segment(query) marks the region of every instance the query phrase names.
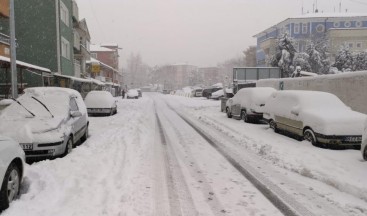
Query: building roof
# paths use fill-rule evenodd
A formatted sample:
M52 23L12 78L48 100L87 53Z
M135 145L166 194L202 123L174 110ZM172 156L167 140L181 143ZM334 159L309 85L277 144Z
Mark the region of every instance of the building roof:
M40 67L36 65L34 65L24 62L17 60L16 63L16 65L27 69L31 69L40 71L44 72L51 73L51 70L47 68ZM0 56L0 63L1 61L5 62L10 63L10 58L4 56Z
M93 52L114 52L116 51L105 47L101 47L100 45L96 45L92 44L94 45L90 45L90 51Z
M367 19L367 14L363 13L307 13L309 14L305 14L298 16L291 17L284 20L260 32L253 36L253 37L257 37L266 32L276 28L281 24L285 22L300 19L309 19L316 18L314 19L321 18L345 18L362 17L366 17Z

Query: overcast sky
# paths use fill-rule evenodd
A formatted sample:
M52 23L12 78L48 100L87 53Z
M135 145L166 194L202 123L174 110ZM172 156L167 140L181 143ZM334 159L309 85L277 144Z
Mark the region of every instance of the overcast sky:
M214 66L218 63L230 58L242 55L242 51L256 42L253 35L289 17L301 15L302 1L304 6L304 12L312 11L314 0L187 0L77 0L80 18L86 18L93 43L116 43L124 49L120 53L120 60L125 67L126 59L131 52L140 53L144 61L151 66L164 64L187 63L199 66ZM367 0L342 0L343 11L362 13L367 10ZM318 0L319 11L330 12L339 11L339 0Z

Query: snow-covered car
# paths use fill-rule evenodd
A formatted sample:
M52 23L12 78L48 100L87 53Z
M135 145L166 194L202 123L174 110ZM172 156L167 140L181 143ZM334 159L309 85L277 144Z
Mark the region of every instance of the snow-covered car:
M129 91L128 89L127 95L127 99L137 99L139 98L139 94L137 90L135 89L130 89Z
M222 88L221 90L219 90L215 92L212 93L210 97L212 99L217 100L221 99L219 98L224 96L224 92Z
M110 92L106 91L92 91L87 94L87 95L84 101L87 108L88 115L96 115L100 114L107 115L113 115L117 113L117 103L116 101Z
M212 93L222 89L223 88L217 87L211 87L209 88L203 89L202 93L202 97L206 97L208 99L211 97Z
M9 205L12 201L18 197L23 176L25 164L25 156L24 152L18 143L10 138L6 137L0 135L0 176L1 180L0 201L0 212L5 209L9 207Z
M367 161L367 117L365 123L364 127L364 131L362 137L362 142L361 151L363 159Z
M88 116L85 104L79 92L68 88L48 87L36 87L25 89L25 93L3 111L0 117L0 134L10 137L18 142L24 150L27 159L36 158L46 158L69 154L80 139L82 142L88 138Z
M194 97L202 97L202 95L203 89L195 89L194 92Z
M254 88L245 88L241 89L231 98L226 102L226 109L227 117L229 118L233 117L242 119L246 122L252 122L250 121L257 122L263 118L263 111L262 109L268 98L276 91L274 88L266 87L256 87Z
M292 134L311 142L313 145L325 147L334 146L352 146L356 148L360 147L362 139L362 134L364 122L366 115L352 110L347 106L336 96L330 93L314 91L304 91L291 90L287 91L279 91L272 94L265 104L264 111L264 117L268 122L270 126L275 132L279 131L283 131L289 134Z

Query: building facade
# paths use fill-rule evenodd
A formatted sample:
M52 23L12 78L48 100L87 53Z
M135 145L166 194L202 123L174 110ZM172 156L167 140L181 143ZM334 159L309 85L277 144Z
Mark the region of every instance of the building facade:
M367 14L354 14L350 13L340 14L332 14L317 13L313 14L306 14L299 17L289 18L259 33L254 36L257 40L256 54L257 66L269 66L266 59L275 54L277 43L277 39L286 33L294 40L294 48L299 52L304 52L311 41L325 37L329 42L330 51L331 57L335 57L341 45L347 45L354 51L362 51L367 49Z
M74 67L73 62L74 58L73 53L73 7L73 0L57 0L53 1L35 0L17 0L15 3L15 22L17 45L17 59L19 60L50 69L54 72L58 72L61 74L73 76L74 74ZM10 31L4 19L0 19L0 23L6 33Z

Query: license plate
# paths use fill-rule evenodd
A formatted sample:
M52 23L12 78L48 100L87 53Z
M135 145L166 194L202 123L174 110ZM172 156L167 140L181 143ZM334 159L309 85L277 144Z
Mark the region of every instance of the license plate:
M362 137L348 137L344 140L346 141L351 142L361 142L362 141Z
M33 150L33 144L21 144L22 149L25 150Z

